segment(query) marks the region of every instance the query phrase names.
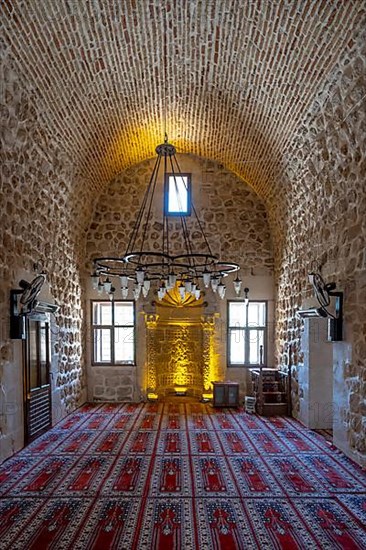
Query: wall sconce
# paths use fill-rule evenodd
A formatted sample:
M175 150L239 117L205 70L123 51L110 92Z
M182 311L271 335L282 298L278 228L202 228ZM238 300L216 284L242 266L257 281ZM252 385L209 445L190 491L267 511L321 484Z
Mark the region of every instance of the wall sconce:
M242 284L242 280L240 279L238 275L237 275L236 279L233 281L234 287L235 292L237 296L239 296Z
M248 295L249 291L249 288L247 287L245 288L244 289L244 299L245 305L248 305L249 301Z

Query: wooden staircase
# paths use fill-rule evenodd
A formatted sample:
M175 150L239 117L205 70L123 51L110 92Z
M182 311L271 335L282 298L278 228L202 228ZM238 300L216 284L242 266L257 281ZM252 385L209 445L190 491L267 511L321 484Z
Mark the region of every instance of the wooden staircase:
M287 373L281 371L277 369L261 366L257 368L250 369L252 379L253 391L256 398L256 411L259 415L268 416L289 415L289 386Z

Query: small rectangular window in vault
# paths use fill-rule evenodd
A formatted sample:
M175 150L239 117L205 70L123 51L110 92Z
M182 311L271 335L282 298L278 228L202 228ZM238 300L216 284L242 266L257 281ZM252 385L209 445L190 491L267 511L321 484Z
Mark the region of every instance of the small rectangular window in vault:
M189 216L191 213L191 174L185 174L175 175L173 174L167 174L167 179L165 183L165 214L171 216Z

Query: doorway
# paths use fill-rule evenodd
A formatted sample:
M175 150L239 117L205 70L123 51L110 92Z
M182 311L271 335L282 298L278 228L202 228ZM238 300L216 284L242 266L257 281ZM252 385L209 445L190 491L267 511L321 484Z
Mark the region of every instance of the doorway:
M28 444L42 433L51 427L51 398L50 375L50 329L49 322L46 315L42 314L31 315L27 316L26 325L26 337L24 341L23 354L24 403L24 408L25 444Z

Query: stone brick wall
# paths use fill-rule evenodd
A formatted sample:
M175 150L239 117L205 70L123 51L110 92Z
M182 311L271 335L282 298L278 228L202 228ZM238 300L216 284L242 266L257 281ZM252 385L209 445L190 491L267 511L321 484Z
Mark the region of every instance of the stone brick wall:
M358 460L365 455L365 433L366 327L365 323L366 303L366 144L365 94L366 90L365 49L366 37L361 35L357 40L351 40L341 59L336 65L326 88L319 93L309 108L307 116L297 130L292 143L285 156L285 166L278 173L278 179L269 198L271 227L274 235L278 293L277 320L277 340L279 363L285 365L292 361L294 378L293 389L294 413L298 412L297 370L303 366L303 355L300 344L302 322L295 315L303 300L313 294L307 282L307 273L319 265L326 282L335 281L338 289L344 291L345 327L345 345L351 344L352 356L343 364L345 398L337 394L333 395L336 420L346 427L348 452ZM293 356L288 357L290 343ZM278 199L282 190L283 200ZM337 352L333 358L337 364Z
M85 207L80 203L80 216L75 216L78 204L74 202L74 209L70 208L69 201L76 178L73 168L54 136L44 128L38 112L35 91L22 81L10 57L5 57L2 68L1 109L2 146L1 161L0 260L0 374L1 386L0 434L2 453L8 454L22 446L22 364L18 341L9 340L9 303L10 289L19 287L19 280L24 277L29 280L35 276L33 265L37 261L47 273L49 289L55 300L61 307L53 325L53 352L57 357L54 377L52 382L57 392L60 410L54 411L54 419L58 419L83 401L84 385L82 340L83 302L79 271L83 249L79 239Z
M182 171L192 173L192 190L195 207L199 213L208 240L213 251L225 259L240 263L242 267L243 286L249 284L251 299L273 299L273 265L272 246L265 207L256 194L239 178L215 162L190 155L179 155L179 163ZM118 175L96 201L95 210L86 239L86 274L91 274L91 259L103 255L120 255L124 253L136 216L136 209L140 204L151 174L155 159L151 159L130 168ZM130 376L130 368L113 366L115 377L123 377L131 395L136 398L143 394L148 386L146 370L153 354L155 365L168 360L159 346L159 336L151 333L157 332L155 321L145 322L153 326L146 345L148 360L142 349L144 345L143 338L146 328L142 313L146 307L150 312L153 296L150 292L148 300L139 302L137 314L137 372L135 377ZM210 312L218 312L220 319L212 330L216 331L215 348L215 364L214 375L219 378L226 374L226 305L209 290L204 298ZM161 232L160 227L163 199L161 184L155 194L147 248L161 245ZM96 384L96 370L101 375L102 369L88 365L89 396L101 398L114 390L104 385L100 375ZM175 225L180 226L179 222L172 222L170 241L171 247L178 252L184 246L180 239L180 231L175 231ZM196 243L201 242L198 228L191 219L187 219L187 225L193 237L197 231ZM228 376L238 376L245 388L246 376L242 369L232 369ZM232 287L232 277L229 277L227 295L230 300L236 297ZM99 299L97 293L93 293L89 283L87 298ZM116 281L116 297L121 299L120 282ZM166 336L163 345L164 349L171 344ZM192 321L192 312L187 308L186 315ZM175 318L178 312L173 310L168 314ZM198 327L202 321L198 317ZM202 314L208 313L202 309Z
M255 193L236 176L217 163L189 155L178 155L181 171L192 173L192 187L193 199L211 248L224 259L231 260L238 263L246 270L254 268L271 271L273 267L272 245L265 206ZM136 209L140 205L156 159L151 159L133 167L118 175L98 198L87 236L86 244L87 270L91 269L90 258L111 254L120 255L124 253L136 216ZM161 214L163 202L162 187L155 193L155 202L153 206L149 236L145 247L161 246ZM180 221L171 223L170 245L174 251L185 250L180 236ZM201 242L199 229L192 216L186 220L193 239L197 236L197 242Z
M180 151L218 160L254 188L266 202L275 250L279 303L278 331L280 363L288 362L287 349L291 342L293 365L303 364L299 340L302 324L294 315L304 296L310 295L305 278L313 259L319 261L327 279L334 278L346 294L346 338L353 351L351 363L345 366L345 383L352 397L342 412L348 429L349 445L357 453L363 453L361 424L366 409L363 401L365 356L364 325L364 258L365 166L364 150L365 38L356 38L365 26L365 3L360 0L245 1L209 0L186 2L172 0L165 33L160 0L145 2L39 2L35 0L9 0L1 3L0 31L3 63L0 81L3 150L1 220L2 238L0 303L2 315L1 354L5 365L12 365L12 348L7 339L8 290L17 283L17 269L30 270L39 258L50 273L52 291L59 302L67 304L57 320L63 328L60 384L63 402L75 406L78 391L69 388L80 383L80 371L81 351L68 334L74 324L77 339L82 317L78 265L85 261L81 254L93 200L119 172L127 189L131 182L125 169L151 156L164 131L162 102L165 96L169 137ZM87 253L108 252L113 246L108 236L116 230L117 243L122 242L132 208L140 195L134 188L132 199L125 193L126 206L123 219L116 210L109 220L103 194L91 228L96 242L89 241ZM257 239L254 226L251 235L243 235L241 244L223 234L231 256L247 250L246 265L254 265L260 255L262 264L271 265L271 255ZM234 209L243 191L243 202L251 200L250 190L239 188L236 195L215 206L213 193L211 207ZM224 222L217 210L207 226ZM146 182L148 163L142 166L141 181ZM163 36L168 53L164 66ZM238 218L239 227L247 222Z
M90 381L88 377L88 385L92 391L91 394L91 400L96 401L116 401L125 402L134 401L136 398L134 392L136 385L136 369L133 367L126 367L122 370L111 367L94 367Z

